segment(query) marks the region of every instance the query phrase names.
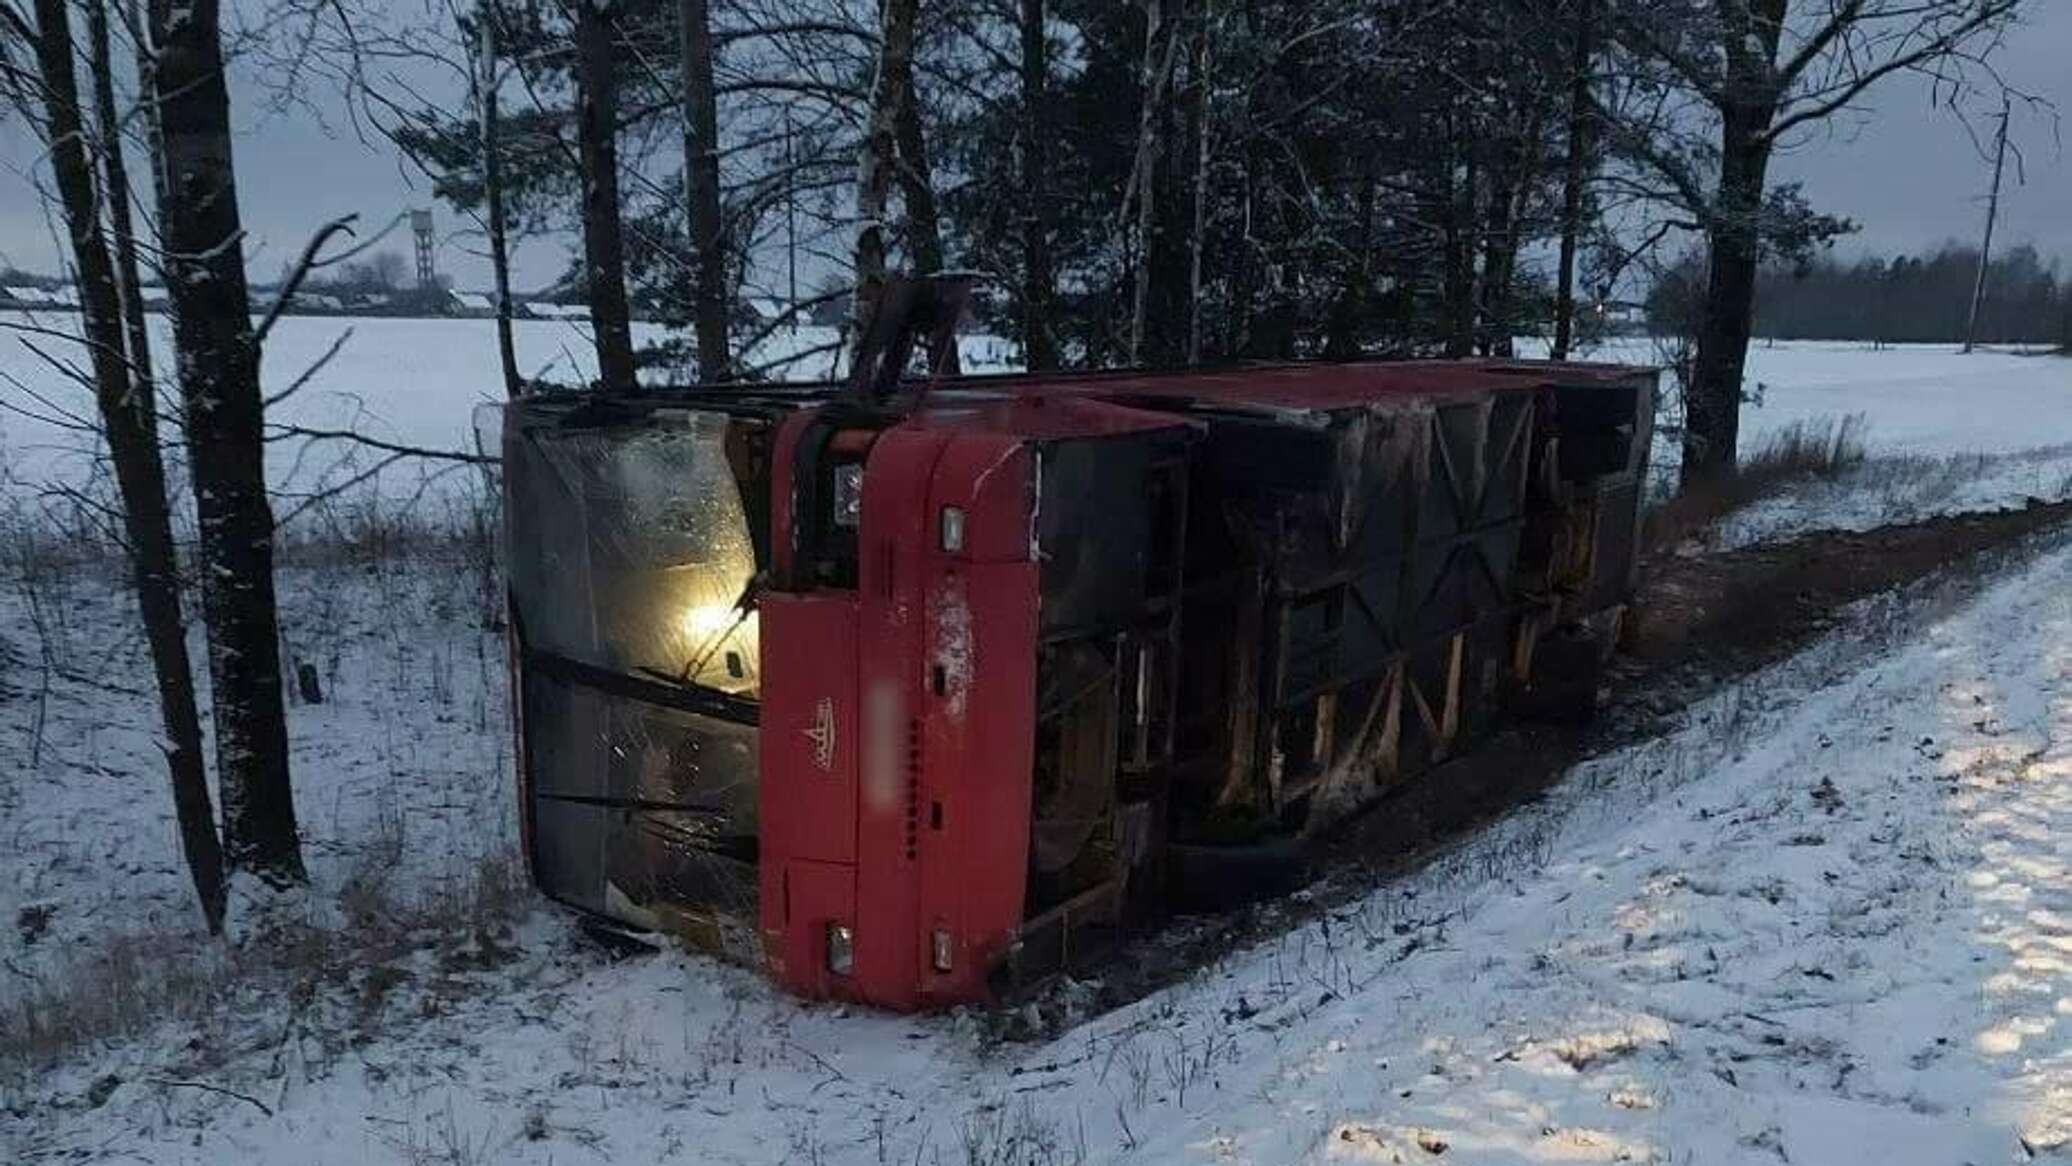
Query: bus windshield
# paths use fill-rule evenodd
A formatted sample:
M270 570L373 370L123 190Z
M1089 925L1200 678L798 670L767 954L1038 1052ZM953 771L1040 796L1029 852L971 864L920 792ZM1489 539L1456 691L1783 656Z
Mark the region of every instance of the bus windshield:
M527 427L505 443L513 601L529 648L615 672L694 686L753 701L758 696L758 632L752 590L757 560L740 489L727 459L728 416L712 412L661 409L635 423L599 428Z

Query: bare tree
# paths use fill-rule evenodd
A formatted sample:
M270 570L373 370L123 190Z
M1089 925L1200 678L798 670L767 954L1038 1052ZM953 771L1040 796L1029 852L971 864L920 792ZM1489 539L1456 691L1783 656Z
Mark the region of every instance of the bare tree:
M881 297L887 277L887 247L886 224L891 190L899 164L897 142L902 105L908 101L919 0L880 0L880 43L865 136L859 159L856 184L858 225L855 247L855 281L851 312L851 335L860 344L869 315Z
M82 293L82 333L90 358L92 388L117 480L129 568L157 684L167 763L184 855L209 931L221 930L225 907L223 860L207 783L197 702L181 613L178 572L157 429L156 401L143 318L109 57L106 12L99 0L89 6L88 46L95 91L96 133L106 185L97 192L73 62L74 51L66 0L36 0L34 29L15 29L36 46L37 83L20 91L40 95L40 107L23 111L43 131ZM118 260L112 259L100 216L103 200L117 237Z
M905 218L907 248L915 271L921 274L937 274L945 269L941 224L926 147L920 98L915 84L912 58L910 54L898 62L902 74L895 79L900 91L895 119L896 172ZM953 343L943 355L942 372L955 376L960 370L959 352Z
M384 250L376 253L369 260L367 266L371 281L384 290L393 290L402 287L410 266L401 253L391 250Z
M480 143L486 232L494 286L494 313L500 365L507 397L514 399L523 394L523 381L518 370L513 329L513 312L509 268L508 220L505 207L500 142L499 92L502 80L498 56L497 13L492 2L483 2L477 9L478 40L473 78L480 124Z
M1974 350L1981 307L1984 301L2008 147L2008 131L2012 110L2011 100L2004 95L1995 138L1994 159L1985 225L1967 317L1963 350L1967 354Z
M133 393L140 399L153 400L155 389L127 171L123 147L122 121L116 100L109 39L108 0L87 0L89 69L93 87L98 150L113 260L122 302L127 357Z
M1684 103L1642 129L1622 127L1620 144L1654 181L1659 195L1686 214L1710 247L1707 290L1686 397L1683 478L1686 483L1731 469L1736 464L1741 396L1759 262L1766 248L1801 249L1846 228L1845 222L1812 214L1791 188L1770 188L1769 165L1779 145L1849 107L1882 80L1907 72L1926 73L1955 86L1962 67L1991 47L2023 7L2023 0L1710 0L1669 6L1649 0L1613 0L1614 30L1636 67L1653 69L1661 85ZM1692 123L1710 123L1710 140L1691 135Z
M273 521L264 473L264 408L259 379L261 332L251 323L233 159L218 0L150 0L149 27L153 59L149 93L161 140L158 187L162 263L172 309L192 485L200 531L199 563L209 640L213 719L227 862L277 887L305 880L290 778L273 573Z

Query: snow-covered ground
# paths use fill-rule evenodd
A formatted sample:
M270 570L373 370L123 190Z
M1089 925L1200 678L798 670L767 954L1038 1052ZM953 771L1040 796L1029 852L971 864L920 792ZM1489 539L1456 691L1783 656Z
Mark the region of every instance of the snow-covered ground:
M54 1073L9 1082L0 1102L16 1160L132 1159L156 1162L1283 1163L1310 1161L1463 1162L2018 1162L2072 1141L2072 544L2061 541L1983 588L1865 604L1835 637L1693 708L1663 737L1586 764L1542 803L1509 818L1415 876L1206 969L1190 981L1037 1044L993 1045L973 1017L905 1018L788 1002L746 972L675 952L613 964L551 912L528 915L484 970L422 956L311 998L251 1000L227 1030L188 1027L103 1045ZM410 798L439 800L473 779L472 763L411 766ZM333 747L381 722L362 714L327 732L303 709L298 728ZM481 731L434 717L417 722L418 745ZM495 817L498 783L459 814ZM328 769L312 749L301 770L322 788ZM371 995L385 1025L348 1006Z
M1555 791L1414 876L1124 1010L1075 1024L1045 1044L995 1044L978 1017L907 1019L791 1003L748 972L675 952L616 963L524 893L449 926L368 940L366 915L473 890L516 850L501 639L477 548L460 541L372 550L367 511L343 506L311 516L360 525L350 556L301 546L281 571L286 654L319 668L326 700L290 710L297 788L313 885L294 918L332 945L273 975L236 969L281 958L205 941L179 863L141 646L118 575L11 544L0 570L0 925L0 1034L82 985L159 1001L137 978L193 979L157 1026L133 1017L47 1066L0 1055L0 1161L953 1163L1408 1161L1787 1161L2004 1162L2065 1150L2072 1128L2072 544L2061 543L1974 595L1927 610L1878 601L1825 643L1706 702L1660 739L1589 763ZM2072 362L2044 357L1782 344L1752 353L1752 437L1796 420L1864 414L1875 458L1855 476L1766 499L1720 534L1734 542L2072 493ZM284 318L267 357L268 384L284 387L349 327L355 333L283 415L437 449L468 447L473 406L496 393L493 336L483 322ZM80 434L0 413L0 448L18 489L81 471ZM524 367L581 375L587 346L573 325L534 321L519 331ZM270 468L288 490L315 486L331 454L281 447ZM0 371L64 398L62 380L1 334ZM966 357L996 365L1012 353L981 337ZM242 927L284 907L237 902ZM442 479L464 503L474 478Z
M510 787L511 742L505 637L484 618L500 614L500 588L457 548L284 566L277 576L285 660L316 667L323 703L290 705L289 724L299 823L318 898L336 896L354 879L377 872L405 888L465 877L484 859L514 853L517 830ZM201 941L199 916L178 848L146 652L120 570L43 570L32 583L9 561L0 590L0 924L0 1011L38 985L60 982L96 954L131 937L151 937L178 950ZM204 660L195 619L193 659ZM207 669L196 673L206 699Z

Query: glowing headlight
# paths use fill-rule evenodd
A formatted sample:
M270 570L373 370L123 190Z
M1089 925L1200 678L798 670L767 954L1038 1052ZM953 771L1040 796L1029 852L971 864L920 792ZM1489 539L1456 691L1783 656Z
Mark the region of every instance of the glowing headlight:
M697 604L686 607L680 614L679 621L682 632L694 641L706 640L726 632L733 626L739 614L735 606L723 604Z
M838 975L852 975L854 967L854 936L852 927L837 923L828 923L826 930L827 963L829 971Z

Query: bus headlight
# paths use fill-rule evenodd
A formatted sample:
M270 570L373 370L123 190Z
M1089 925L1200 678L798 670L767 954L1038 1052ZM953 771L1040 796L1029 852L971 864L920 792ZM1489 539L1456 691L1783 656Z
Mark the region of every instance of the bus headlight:
M826 940L827 962L829 971L837 975L847 976L852 974L854 969L854 933L851 927L843 924L830 922L826 929Z

